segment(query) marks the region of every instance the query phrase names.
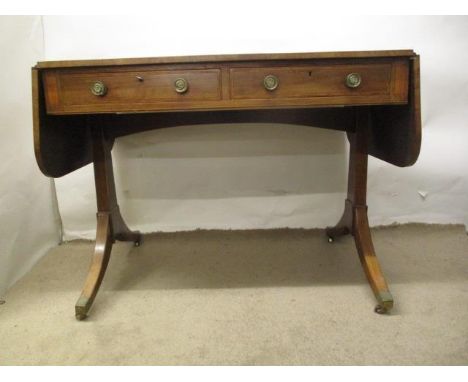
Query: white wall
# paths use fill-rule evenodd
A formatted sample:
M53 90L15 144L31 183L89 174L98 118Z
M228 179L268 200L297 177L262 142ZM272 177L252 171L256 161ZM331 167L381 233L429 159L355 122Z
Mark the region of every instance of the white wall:
M0 170L0 296L18 279L51 247L57 244L60 238L60 229L56 207L53 184L50 179L46 178L40 173L34 157L32 131L31 68L38 60L43 59L43 33L40 17L10 17L0 17L0 54L1 60L0 83L0 151L1 155Z
M218 14L197 9L197 4L182 7L175 2L137 16L117 17L44 17L46 59L77 59L144 56L237 53L388 49L413 49L421 55L423 127L423 144L420 159L414 167L402 169L372 158L369 170L369 209L371 225L397 222L468 223L468 78L466 70L468 59L468 17L344 17L314 16L313 3L304 9L270 7L266 16L264 7L252 5L248 8L232 7ZM295 126L275 125L226 125L172 128L121 138L115 148L116 175L123 214L130 225L145 232L213 228L322 227L336 222L342 211L346 185L347 147L343 133ZM59 204L64 223L66 238L93 237L95 224L95 206L92 169L87 167L57 181Z

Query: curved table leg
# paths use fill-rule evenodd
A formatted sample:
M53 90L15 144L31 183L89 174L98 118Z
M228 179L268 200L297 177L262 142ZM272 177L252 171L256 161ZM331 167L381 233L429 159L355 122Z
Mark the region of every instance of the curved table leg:
M110 215L107 213L99 213L97 216L97 228L95 249L88 275L82 292L75 306L75 315L78 320L82 320L87 317L89 311L98 291L105 273L110 257L113 241L112 237Z
M356 207L354 210L354 239L361 263L369 283L373 291L378 302L378 304L375 308L375 312L381 314L389 312L393 307L393 298L388 288L387 284L383 275L377 258L375 252L369 227L366 207Z
M122 217L120 211L118 207L116 207L113 212L111 217L112 219L112 226L115 240L122 241L132 241L136 247L140 246L142 241L142 234L138 231L134 231L130 230L125 222Z
M346 235L352 233L352 227L353 215L352 204L349 200L345 200L345 208L342 216L339 222L335 226L326 228L326 235L328 236L328 240L331 244L335 238Z
M111 155L112 141L106 138L105 129L96 122L96 126L91 126L92 136L93 156L95 180L98 213L97 214L97 228L95 249L90 269L82 293L75 306L75 315L78 320L82 320L86 317L97 294L105 273L110 257L112 246L115 240L124 241L133 241L137 247L141 242L141 233L130 230L122 218L117 202Z
M374 311L378 313L387 313L393 308L393 298L389 291L388 287L383 275L375 253L368 221L366 199L368 154L367 151L367 131L369 119L369 115L367 109L359 109L356 114L356 127L354 132L348 133L348 138L350 142L350 149L348 183L348 193L345 205L345 209L342 217L336 226L327 228L326 233L331 243L335 237L348 234L352 234L354 239L361 263L369 283L376 297L378 304Z

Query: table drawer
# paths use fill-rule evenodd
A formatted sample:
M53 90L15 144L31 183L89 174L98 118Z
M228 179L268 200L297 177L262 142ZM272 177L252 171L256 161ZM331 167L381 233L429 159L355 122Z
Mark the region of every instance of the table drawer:
M407 103L409 69L407 59L389 62L366 64L326 64L316 63L309 65L282 67L278 66L238 68L230 69L231 93L231 98L239 100L274 100L278 101L282 99L313 98L318 102L333 99L339 104L350 104L359 99L360 103L367 102L373 104L384 102Z
M128 70L91 70L76 71L62 70L46 71L44 75L44 85L48 113L64 113L118 112L148 110L168 109L180 107L185 107L194 102L213 101L221 99L220 69L166 70Z

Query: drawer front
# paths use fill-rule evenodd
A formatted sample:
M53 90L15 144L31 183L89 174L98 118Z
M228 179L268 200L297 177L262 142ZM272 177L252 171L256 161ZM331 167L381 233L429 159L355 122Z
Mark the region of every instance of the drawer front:
M268 67L234 68L230 69L231 93L231 98L239 100L273 100L306 98L315 98L319 103L321 97L325 103L327 99L335 99L337 104L351 104L358 99L360 103L400 102L407 102L409 69L407 60L400 61L368 64L314 64L305 66L283 67L274 66ZM357 74L360 81L357 87L350 87L355 83L347 84L347 76L353 73ZM270 78L269 82L265 83L266 76Z
M75 114L210 110L346 106L397 104L408 103L409 60L404 58L360 61L353 60L285 62L278 61L267 63L258 62L209 64L201 66L190 65L166 66L128 66L96 68L53 69L43 71L42 75L47 111L51 114ZM356 87L346 81L351 73L360 80Z
M49 112L117 112L166 109L186 107L195 102L212 101L221 99L220 69L195 69L193 70L160 70L72 71L47 71L44 76L44 83L47 106Z

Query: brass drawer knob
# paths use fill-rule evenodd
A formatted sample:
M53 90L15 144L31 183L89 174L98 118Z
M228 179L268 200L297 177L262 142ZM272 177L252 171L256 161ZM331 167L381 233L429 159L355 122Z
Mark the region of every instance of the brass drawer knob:
M263 83L266 90L271 91L275 90L279 85L279 80L276 76L272 75L269 75L265 76Z
M185 93L188 89L188 82L186 79L182 78L177 78L174 83L174 87L176 92L179 93Z
M90 89L93 95L98 96L104 96L107 92L107 86L101 81L96 81L91 87L91 89Z
M356 73L351 73L347 75L346 80L346 86L348 86L350 88L356 88L360 86L361 82L361 78L360 74Z

